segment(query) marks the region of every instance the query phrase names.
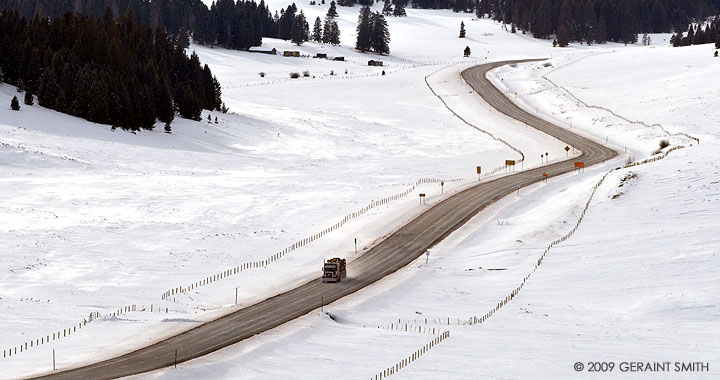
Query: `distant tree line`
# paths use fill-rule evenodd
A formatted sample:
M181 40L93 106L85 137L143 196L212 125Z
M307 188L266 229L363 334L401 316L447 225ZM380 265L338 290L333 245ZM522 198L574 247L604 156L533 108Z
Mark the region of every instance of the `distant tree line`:
M509 30L533 33L536 38L548 38L556 36L558 43L563 46L572 41L592 43L604 43L608 41L628 43L636 42L638 34L643 32L656 33L686 30L689 23L696 20L702 20L710 16L717 15L720 7L720 0L553 0L411 0L412 8L435 9L451 9L456 12L475 12L479 18L489 17L509 25ZM385 0L383 14L389 15L393 7L400 7L402 14L392 14L402 16L409 0ZM338 5L351 6L358 4L364 6L373 4L373 0L338 0Z
M708 23L704 26L699 24L697 25L691 24L688 28L685 36L682 31L681 31L671 37L670 42L674 47L713 43L714 43L716 48L720 50L720 16L715 18L712 22Z
M384 2L382 13L383 15L387 16L391 15L396 16L406 16L405 8L408 4L409 0L377 0L377 2ZM372 6L376 0L338 0L337 5L351 7L358 4L364 7L367 6ZM448 7L439 7L436 9L442 9Z
M194 53L188 57L182 44L160 27L155 31L143 25L130 13L115 20L111 18L99 19L68 13L61 18L51 20L35 16L29 23L15 10L0 11L0 74L5 82L15 85L26 93L37 94L39 105L91 121L131 130L152 129L157 120L164 122L168 131L176 113L185 118L200 120L202 109L223 110L220 85L207 66L201 66L199 59Z
M717 14L720 0L587 0L583 1L561 0L481 0L476 3L475 10L479 18L487 15L496 20L511 24L511 28L526 32L530 32L537 38L547 38L556 35L558 42L562 47L564 40L592 43L604 43L608 41L628 43L636 42L638 34L644 32L655 33L686 29L689 22Z
M209 8L200 0L0 0L0 9L15 9L28 20L38 15L54 19L59 18L68 12L86 15L95 18L108 17L108 13L117 16L132 11L141 23L155 29L163 26L171 35L186 39L189 34L195 42L206 45L215 45L227 48L242 50L261 45L262 37L267 37L291 40L291 32L298 16L297 7L293 4L273 14L262 0L258 4L252 0L215 0Z

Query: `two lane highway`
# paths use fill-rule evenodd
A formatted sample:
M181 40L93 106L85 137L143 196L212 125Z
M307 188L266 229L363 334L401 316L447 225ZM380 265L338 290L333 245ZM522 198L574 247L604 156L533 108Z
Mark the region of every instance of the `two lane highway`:
M542 180L542 172L554 176L574 171L573 162L567 161L521 172L476 185L437 204L376 245L366 253L348 265L349 278L340 284L323 284L320 280L320 268L317 279L296 288L157 343L118 357L82 367L48 374L37 379L93 380L118 378L174 365L176 349L178 363L205 355L263 332L308 313L320 307L322 298L327 304L368 286L412 262L426 250L449 235L486 207L517 189ZM507 64L525 62L521 61L507 61L478 66L467 70L463 74L468 83L493 107L511 117L559 138L583 152L577 159L591 165L613 157L618 153L590 140L576 135L522 110L510 101L484 77L488 70Z

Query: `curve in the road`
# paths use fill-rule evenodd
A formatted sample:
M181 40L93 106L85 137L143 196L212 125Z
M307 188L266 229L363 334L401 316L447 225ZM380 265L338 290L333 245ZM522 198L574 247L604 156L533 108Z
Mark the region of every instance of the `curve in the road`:
M427 249L443 239L489 205L516 190L542 180L542 172L554 176L574 171L574 164L568 160L484 182L463 191L437 204L404 226L348 265L348 280L337 284L324 284L318 279L291 290L162 341L121 356L83 367L48 374L35 379L97 380L117 378L171 366L175 363L176 351L178 363L205 355L273 328L308 313L321 306L321 297L327 304L368 286L414 261ZM592 165L614 157L616 152L595 142L572 133L536 116L532 115L516 106L488 81L485 76L488 71L503 65L528 61L506 61L477 66L465 71L462 76L488 104L505 114L564 141L582 151L581 156L575 159Z

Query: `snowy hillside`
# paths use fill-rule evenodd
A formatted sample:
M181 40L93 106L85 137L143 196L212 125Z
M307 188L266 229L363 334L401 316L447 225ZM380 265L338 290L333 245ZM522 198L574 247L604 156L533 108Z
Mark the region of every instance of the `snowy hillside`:
M706 46L681 49L661 48L608 50L606 55L591 55L580 63L568 65L586 54L553 60L554 68L535 63L496 71L529 108L543 109L549 117L570 124L581 133L592 133L630 151L638 160L648 157L662 137L688 146L657 162L611 172L597 190L580 227L570 239L552 247L539 269L532 271L548 244L572 231L595 184L617 162L532 187L506 199L480 215L433 249L428 263L422 258L377 286L324 308L335 320L320 313L309 315L246 343L173 369L137 378L192 379L204 374L230 379L239 371L251 379L281 377L294 367L293 378L332 378L335 372L351 378L373 378L430 342L432 335L416 332L419 327L451 331L450 337L392 377L412 379L457 378L594 378L603 374L589 373L590 362L613 362L612 378L623 376L652 379L677 378L712 379L720 332L715 325L720 312L717 296L720 261L716 232L720 229L720 195L718 191L718 165L712 162L714 142L719 136L705 107L717 101L711 84L696 82L694 102L685 102L680 88L712 73L716 66ZM516 298L482 324L464 325L473 317L482 316L518 286L529 272L533 275ZM604 111L583 106L578 99L648 124L659 123L672 134L687 133L702 139L699 145L683 136L664 134L661 128L628 123ZM638 372L636 362L667 364L668 371ZM683 63L698 70L675 78L671 84L660 85ZM630 78L652 65L653 75L628 83ZM543 74L572 91L576 98L542 78ZM670 105L680 103L699 112L678 112ZM654 104L646 112L640 104ZM582 96L594 89L592 99ZM578 373L577 362L585 367ZM675 371L685 365L685 373ZM701 370L709 363L710 372Z
M339 8L342 46L295 45L265 38L267 47L346 57L346 62L267 55L191 46L221 81L229 114L212 113L212 123L176 119L171 136L157 130L132 135L34 106L16 112L0 106L0 249L4 254L0 272L0 350L9 350L77 325L96 311L101 317L66 336L0 359L0 379L50 371L55 348L59 370L122 352L229 312L249 304L316 277L322 259L333 256L355 258L353 240L357 237L359 253L425 208L416 201L418 192L428 193L428 205L476 181L475 166L487 173L520 155L487 134L503 138L526 155L525 167L540 165L539 154L549 152L552 159L565 158L565 144L498 115L483 105L458 76L462 69L476 63L513 58L552 57L552 67L541 63L500 69L492 75L526 107L628 153L616 161L522 191L485 211L433 250L428 264L421 260L374 286L325 308L336 320L316 312L218 353L138 378L236 378L240 370L245 378L371 378L432 340L440 331L450 330L450 337L394 376L410 378L523 378L529 374L546 379L574 377L573 363L592 360L709 361L718 349L717 292L720 198L712 153L718 115L706 111L720 96L710 80L718 65L707 45L680 49L613 45L552 49L550 43L503 31L500 25L465 14L408 9L408 18L390 18L391 52L382 68L365 65L374 56L352 50L358 8ZM458 321L485 314L530 273L546 245L570 231L596 182L612 167L649 157L661 139L689 146L693 141L680 132L700 138L702 144L672 152L666 160L610 174L596 194L584 222L572 239L553 248L518 297L482 325L458 326ZM162 298L164 291L186 286L245 263L259 262L376 201L402 193L406 195L355 218L341 228L267 265L219 280L186 293ZM399 320L437 331L412 334L382 329ZM327 6L300 5L310 20L325 14ZM0 104L7 105L17 92L9 85L1 85ZM453 115L425 84L426 79L434 91L479 131ZM631 124L601 108L587 108L578 100L651 125ZM468 39L457 39L461 19L467 25ZM309 77L290 80L289 73L309 71ZM460 57L466 44L474 50L470 60ZM419 179L445 179L444 189L436 181L415 185ZM136 311L117 313L117 309L134 304ZM618 187L630 170L637 175ZM269 2L272 10L290 3Z

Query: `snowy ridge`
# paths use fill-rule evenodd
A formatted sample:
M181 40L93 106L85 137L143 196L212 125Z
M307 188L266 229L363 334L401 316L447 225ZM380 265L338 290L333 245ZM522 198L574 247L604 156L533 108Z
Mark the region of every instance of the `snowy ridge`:
M610 52L602 53L591 54L557 68L543 75L542 78L550 83L557 88L561 89L564 91L576 101L586 107L605 111L622 120L632 124L636 124L644 126L648 128L658 128L664 132L667 136L682 136L695 141L695 142L700 143L699 139L683 132L672 133L659 123L649 124L641 120L632 120L625 117L606 107L588 104L574 94L567 88L558 84L549 78L547 77L553 72L577 63L587 58L593 57L602 54L610 54Z

